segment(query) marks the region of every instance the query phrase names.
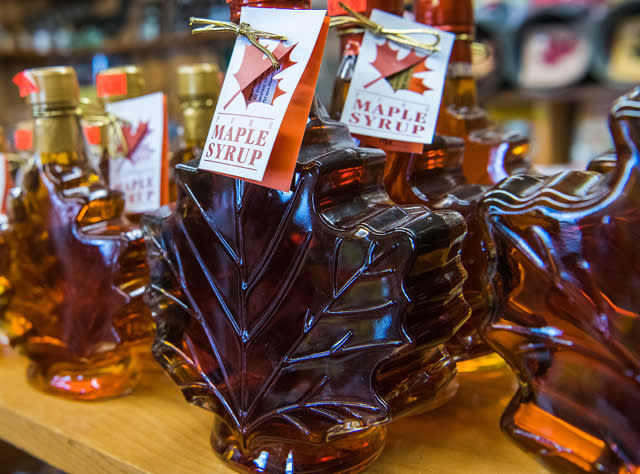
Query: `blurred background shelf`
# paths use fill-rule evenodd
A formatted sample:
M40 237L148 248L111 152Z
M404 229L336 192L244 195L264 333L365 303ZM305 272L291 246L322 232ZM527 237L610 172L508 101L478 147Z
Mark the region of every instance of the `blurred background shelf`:
M136 42L126 42L118 41L108 42L99 47L70 50L54 50L44 53L31 49L18 50L7 52L0 51L0 61L53 63L66 60L76 61L89 60L97 54L114 55L165 54L169 51L178 49L182 50L198 46L206 46L213 48L227 47L232 46L235 39L235 35L224 33L213 35L193 35L188 32L183 33L174 33L150 41Z
M187 404L175 386L159 371L143 383L133 395L108 401L87 403L62 400L36 392L25 380L26 361L13 353L0 357L0 438L70 474L102 473L153 474L176 473L232 473L213 453L208 441L212 417L205 411ZM546 474L546 470L512 444L499 430L498 424L501 413L515 391L515 379L506 368L500 371L477 374L461 374L459 381L461 388L454 400L432 413L396 421L390 425L387 445L378 461L364 472L372 474Z
M479 78L480 100L489 110L491 117L506 128L531 137L530 158L538 165L570 164L576 168L583 168L590 159L612 145L606 124L608 110L615 99L631 87L610 82L605 60L609 46L614 69L631 77L640 77L640 56L640 0L475 0L478 37L493 53L477 59L474 69ZM12 77L22 69L63 64L75 67L85 95L91 96L94 75L104 67L135 63L142 68L149 92L164 91L168 96L170 129L175 137L179 109L175 95L175 70L179 65L196 62L217 62L223 72L226 67L235 37L227 34L191 36L188 25L190 15L228 20L228 9L225 0L1 0L0 5L0 124L10 135L17 122L27 119L30 114L11 83ZM548 59L547 74L572 67L572 53L587 55L588 70L576 75L570 86L537 90L520 88L518 80L525 51ZM340 49L338 36L332 30L325 52L317 94L322 101L329 102ZM559 22L574 32L558 36L557 31L540 40L535 54L523 47L530 27L551 26ZM325 8L328 0L311 0L314 8ZM582 40L593 45L590 54L581 49ZM413 0L405 0L408 8Z

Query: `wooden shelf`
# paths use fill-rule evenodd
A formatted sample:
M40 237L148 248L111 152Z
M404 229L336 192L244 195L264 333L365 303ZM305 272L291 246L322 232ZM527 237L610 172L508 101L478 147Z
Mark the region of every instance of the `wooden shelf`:
M133 395L104 402L73 402L38 393L28 385L25 379L26 360L10 352L0 358L0 438L71 474L90 473L100 474L232 473L211 451L208 439L212 418L210 414L185 402L178 390L161 371L151 375ZM366 474L546 474L546 470L518 449L498 430L499 417L515 390L515 381L508 369L496 372L480 374L460 374L459 381L461 387L455 399L437 411L424 415L396 421L390 425L387 445L379 460L366 470Z

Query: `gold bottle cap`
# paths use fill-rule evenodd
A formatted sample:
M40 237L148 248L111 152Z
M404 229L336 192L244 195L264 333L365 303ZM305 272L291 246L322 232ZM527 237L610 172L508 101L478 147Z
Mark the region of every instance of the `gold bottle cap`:
M80 100L80 95L78 82L75 70L71 67L64 66L54 67L28 69L20 73L14 78L14 82L18 85L22 97L27 97L27 101L33 105L55 108L78 107Z
M200 64L185 65L178 67L177 74L177 90L178 100L182 102L184 101L200 99L212 99L217 100L220 92L219 69L217 65L209 63L202 63Z
M96 79L96 90L98 96L108 101L118 101L141 96L145 94L145 82L140 68L133 65L117 67L104 70L97 74Z

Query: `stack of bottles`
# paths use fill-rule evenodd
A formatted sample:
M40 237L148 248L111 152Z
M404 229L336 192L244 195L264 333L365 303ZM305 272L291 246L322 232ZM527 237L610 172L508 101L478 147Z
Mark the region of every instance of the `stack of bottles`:
M98 108L82 109L76 72L70 67L30 69L15 78L32 110L32 142L17 163L0 233L0 322L13 345L29 358L28 380L38 390L75 400L95 400L130 394L149 369L144 361L152 354L190 402L216 413L211 436L212 450L238 471L283 473L358 472L381 454L391 420L437 409L455 395L457 370L487 372L508 363L521 383L501 422L504 430L521 446L557 472L636 472L640 467L639 366L640 258L633 237L640 233L637 201L640 88L620 98L611 109L610 127L617 149L594 160L588 171L570 171L549 177L534 173L527 159L528 138L501 132L479 105L471 67L474 21L471 0L415 0L416 21L455 34L434 140L415 153L358 147L346 124L338 121L348 93L363 35L347 31L330 112L315 98L311 106L290 189L281 191L198 168L220 92L219 72L215 64L182 65L175 74L184 130L180 146L165 156L171 203L151 213L126 215L124 193L111 188L110 169L123 153L117 129L122 124L101 106L144 94L143 72L133 65L104 71L97 78ZM310 0L230 0L231 20L238 23L242 6L309 10ZM359 13L368 15L374 7L402 15L404 2L361 1Z

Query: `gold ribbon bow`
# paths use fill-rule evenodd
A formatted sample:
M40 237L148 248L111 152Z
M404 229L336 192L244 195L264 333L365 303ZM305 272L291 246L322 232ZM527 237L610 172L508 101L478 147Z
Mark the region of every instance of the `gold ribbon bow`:
M336 16L331 19L331 27L337 27L351 25L352 27L342 33L345 34L359 34L368 31L377 36L384 36L389 40L405 46L432 52L438 51L438 46L440 42L440 34L438 30L434 28L425 27L416 29L388 29L379 24L372 21L365 16L353 10L342 2L338 4L351 15ZM427 34L435 37L436 41L430 44L421 42L409 36L407 36L413 34Z
M248 23L244 23L237 24L229 22L213 20L202 18L190 17L189 26L200 25L205 25L192 30L192 34L196 34L206 32L229 32L233 33L237 36L243 36L247 38L249 42L269 57L274 69L279 69L280 65L274 54L257 40L260 38L282 41L287 41L287 37L272 33L254 29Z

